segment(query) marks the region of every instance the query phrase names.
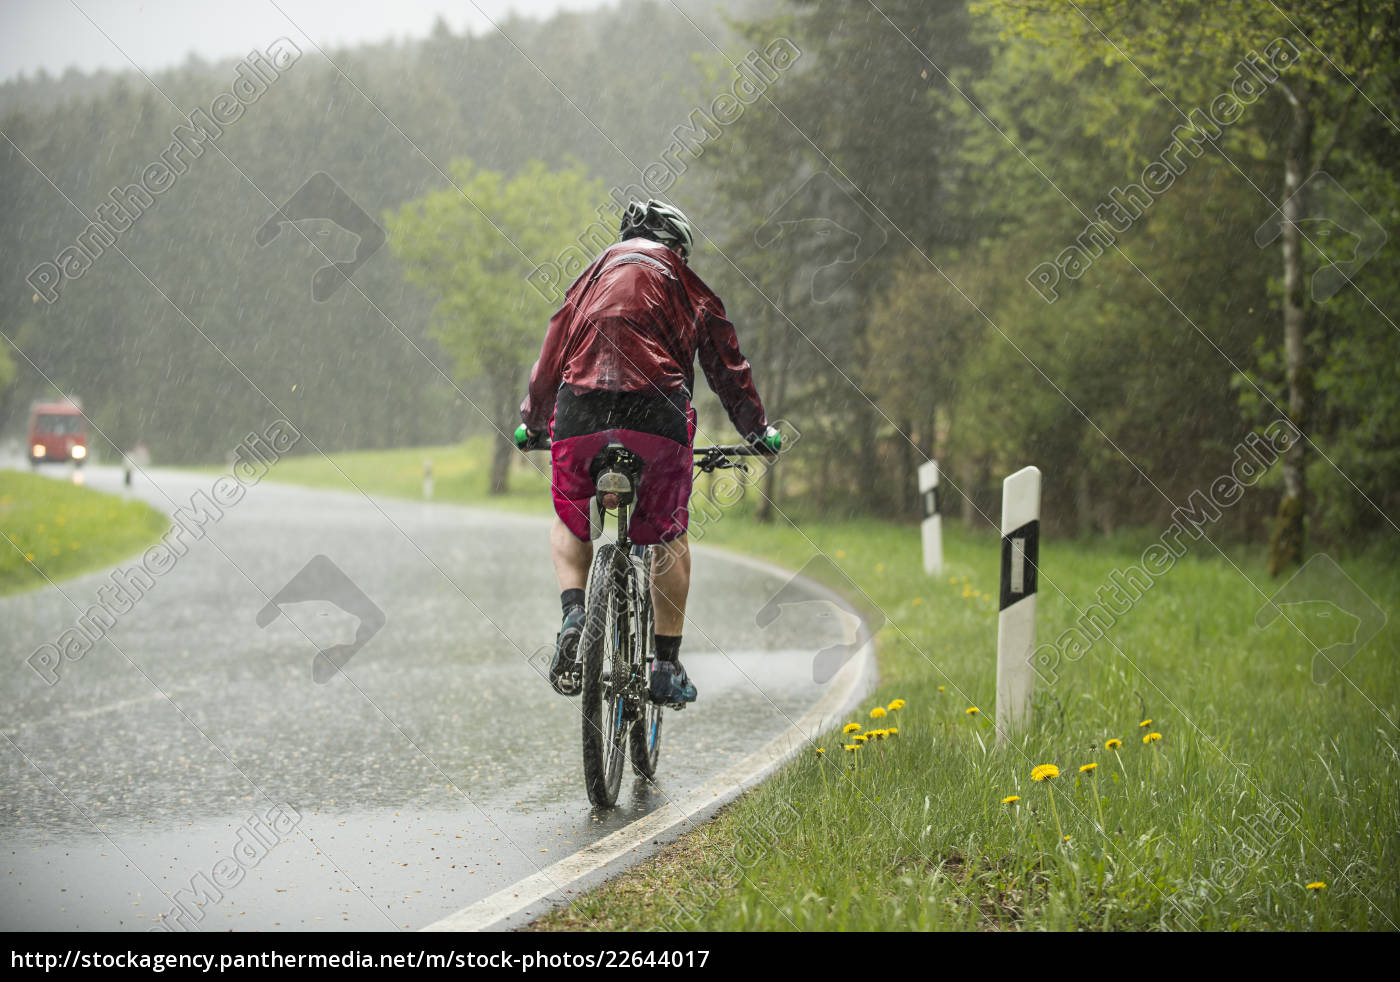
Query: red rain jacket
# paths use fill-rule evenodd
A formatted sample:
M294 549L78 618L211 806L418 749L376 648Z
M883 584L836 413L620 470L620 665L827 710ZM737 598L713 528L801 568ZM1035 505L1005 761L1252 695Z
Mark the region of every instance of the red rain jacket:
M739 433L746 439L760 439L768 425L764 408L754 387L750 364L740 351L734 326L727 318L721 301L668 246L638 237L607 248L566 291L564 306L551 318L539 359L532 369L528 394L521 407L521 419L532 432L544 432L553 413L557 389L565 382L577 393L587 390L685 392L688 398L694 391L694 363L697 352L706 377Z

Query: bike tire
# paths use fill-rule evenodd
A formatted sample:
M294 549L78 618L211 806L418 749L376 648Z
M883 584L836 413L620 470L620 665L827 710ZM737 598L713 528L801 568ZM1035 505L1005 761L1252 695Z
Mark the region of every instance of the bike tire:
M662 725L665 707L648 702L642 714L632 725L630 754L634 772L638 777L649 779L654 778L659 761Z
M654 778L659 760L662 724L666 707L654 704L647 700L630 730L630 757L635 775L647 779ZM636 607L643 612L641 629L639 633L645 647L642 653L643 671L648 674L655 651L654 614L651 598L651 550L645 550L642 555L644 573L640 588L643 593Z
M616 803L627 749L626 728L620 725L621 685L605 685L603 674L605 664L615 656L616 642L625 612L626 598L618 595L616 587L617 546L606 543L597 550L588 582L585 627L580 643L583 668L582 714L582 741L585 784L590 802L597 807L612 808ZM614 663L611 674L613 679L623 679L627 676Z

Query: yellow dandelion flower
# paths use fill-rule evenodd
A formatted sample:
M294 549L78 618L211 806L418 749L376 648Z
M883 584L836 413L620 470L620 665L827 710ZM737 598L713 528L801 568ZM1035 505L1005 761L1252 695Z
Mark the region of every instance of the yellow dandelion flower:
M964 588L962 595L963 598L971 598L972 595L970 589Z
M1142 721L1139 723L1140 728L1146 728L1152 724L1153 720L1149 718Z
M26 562L33 563L35 557L33 553L26 553L25 558Z
M859 749L859 744L847 744L843 746L844 751L853 752Z
M888 709L892 711L897 711L903 708L907 704L905 700L897 698L888 705Z
M1105 743L1105 748L1111 750L1116 750L1122 747L1122 740L1115 738L1111 738Z
M965 710L965 715L970 716L980 713L980 709L976 706L972 706Z
M1067 842L1071 840L1071 836L1067 834L1063 837L1065 842Z
M845 725L842 731L844 735L858 731L862 728L860 723L851 722Z
M816 748L815 753L818 755L824 755L826 751L825 748Z
M1326 888L1326 883L1322 881L1315 881L1306 885L1306 890L1316 891L1320 891Z
M1153 732L1145 735L1142 739L1143 744L1148 744L1162 740L1162 734L1158 732Z
M1097 762L1092 762L1079 766L1079 772L1081 773L1090 772L1097 768Z
M874 570L878 573L882 573L884 571L885 567L883 563L877 563Z
M946 691L946 686L941 685L937 687L937 691L942 692Z
M1032 780L1038 782L1059 777L1059 770L1057 766L1052 764L1042 764L1033 768L1031 775Z
M885 708L881 706L878 706L871 709L869 713L870 718L875 719L882 718L888 714Z
M846 551L838 549L835 554L836 558L840 559L846 557Z
M915 606L920 606L923 602L922 597L917 597L913 599L912 604Z
M892 727L886 731L889 735L893 736L898 734L899 732L898 728Z
M869 738L868 734L859 734L853 737L853 739L857 744L863 744L867 742Z
M1020 796L1016 795L1010 795L1002 799L1002 803L1003 805L1015 803L1021 800Z

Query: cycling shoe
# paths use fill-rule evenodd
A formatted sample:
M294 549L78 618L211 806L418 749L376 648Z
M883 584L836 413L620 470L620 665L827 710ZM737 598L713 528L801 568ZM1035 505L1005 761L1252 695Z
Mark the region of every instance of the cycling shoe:
M564 616L560 631L557 637L554 656L549 669L549 681L556 692L566 696L576 696L581 692L582 686L580 667L577 660L577 653L585 620L585 613L583 607L571 607Z
M653 666L649 682L649 696L653 702L679 709L696 700L698 692L679 662L669 662L657 660Z

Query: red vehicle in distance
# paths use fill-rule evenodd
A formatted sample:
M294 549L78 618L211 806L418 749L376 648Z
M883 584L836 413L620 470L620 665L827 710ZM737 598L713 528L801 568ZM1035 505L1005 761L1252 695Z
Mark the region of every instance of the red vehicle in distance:
M86 420L82 413L80 400L70 398L61 401L32 403L30 412L28 434L29 457L32 467L47 462L72 462L77 466L82 466L88 455L88 438Z

